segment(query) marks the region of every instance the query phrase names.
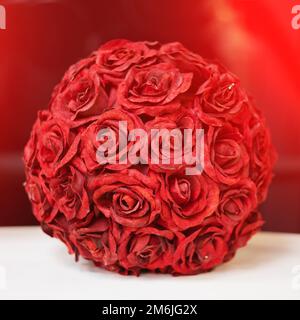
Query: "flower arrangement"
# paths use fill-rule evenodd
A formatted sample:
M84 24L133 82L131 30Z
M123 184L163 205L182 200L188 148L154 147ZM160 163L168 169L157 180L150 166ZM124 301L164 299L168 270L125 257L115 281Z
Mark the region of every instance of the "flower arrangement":
M180 43L160 44L156 42L133 42L126 40L113 40L103 45L88 57L71 66L53 92L48 109L39 112L24 153L26 180L25 187L32 205L34 214L47 234L64 242L71 253L92 261L97 266L124 274L139 274L144 271L178 274L195 274L210 270L233 257L237 249L243 246L263 226L263 219L257 208L265 200L271 179L275 156L264 118L241 86L238 78L221 65L208 61L184 48ZM183 136L176 136L169 140L169 161L150 162L146 153L141 157L141 149L137 148L138 140L128 139L121 146L120 139L134 129L143 130L148 138L152 129L189 130L190 161L176 161L177 148ZM102 129L115 134L116 151L113 156L114 162L107 156L106 162L98 159L99 148L109 142L98 136ZM203 165L197 174L187 174L186 169L198 161L196 131L203 130ZM132 162L124 161L131 151L142 161ZM158 138L157 159L164 159L161 142ZM126 123L125 132L119 129L119 122Z

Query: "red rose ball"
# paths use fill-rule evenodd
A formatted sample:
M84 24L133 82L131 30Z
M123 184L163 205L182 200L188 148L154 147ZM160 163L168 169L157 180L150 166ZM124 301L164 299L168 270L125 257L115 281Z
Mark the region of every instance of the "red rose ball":
M32 205L34 214L46 233L61 240L67 245L69 252L94 262L97 266L124 274L139 274L143 271L177 274L194 274L210 270L233 257L238 248L244 246L263 224L263 220L256 208L265 200L271 179L275 156L264 118L240 85L238 78L221 66L210 62L184 48L180 43L160 44L156 42L133 42L125 40L113 40L103 45L88 57L71 66L54 90L48 110L40 111L24 153L26 180L25 187ZM154 163L144 154L139 162L123 161L136 146L137 140L129 139L121 146L121 138L129 136L133 129L143 130L149 138L152 129L187 130L191 133L187 144L191 154L195 155L196 144L195 134L198 129L202 129L204 140L204 165L201 174L188 175L185 170L192 165L186 161L177 162L178 136L169 143L169 162L159 161ZM97 157L98 148L109 142L98 136L102 129L115 134L116 152L101 163ZM155 154L160 161L164 157L160 139ZM120 131L119 122L126 123L125 129ZM143 150L150 149L150 143ZM116 162L109 161L114 157Z

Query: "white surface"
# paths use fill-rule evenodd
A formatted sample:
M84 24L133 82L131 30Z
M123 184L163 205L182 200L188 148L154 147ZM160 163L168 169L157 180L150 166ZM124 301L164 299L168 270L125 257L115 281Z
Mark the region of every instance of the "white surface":
M123 276L96 268L89 262L82 260L78 263L74 262L74 257L67 254L64 245L42 233L39 227L15 227L13 228L0 228L0 299L165 299L287 299L300 299L300 235L292 234L268 233L261 233L252 239L247 247L241 249L232 261L221 266L209 273L192 276L174 277L167 275L143 275L139 277L129 276Z

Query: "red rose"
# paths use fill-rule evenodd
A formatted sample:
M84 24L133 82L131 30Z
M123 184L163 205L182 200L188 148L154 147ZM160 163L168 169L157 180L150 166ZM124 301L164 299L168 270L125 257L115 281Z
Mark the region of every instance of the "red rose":
M86 189L85 183L85 179L84 175L73 166L69 165L62 168L49 180L47 188L47 194L51 195L51 197L54 201L60 212L64 214L67 220L75 219L82 219L86 217L90 210L90 205L88 195Z
M65 73L62 79L55 87L52 93L49 105L51 110L51 108L53 103L57 95L61 92L63 92L68 85L70 81L74 80L77 75L82 71L86 69L88 69L95 64L95 60L96 58L95 54L91 54L90 56L86 58L79 61L73 65L69 67L69 68Z
M213 214L217 207L219 199L219 190L217 184L205 175L186 175L182 172L166 174L164 183L162 183L161 192L161 197L166 205L163 206L162 218L168 226L170 228L176 230L184 230L201 224L205 218Z
M173 258L174 248L171 242L174 237L173 233L167 230L162 230L151 227L146 227L140 229L135 232L129 229L124 231L121 237L118 253L120 264L126 271L138 275L144 268L152 271L157 271L164 272L171 263Z
M41 123L37 131L38 139L36 143L36 157L39 164L43 172L47 176L51 176L55 174L58 169L62 167L72 159L76 155L80 138L80 136L74 136L70 131L67 125L62 121L58 119L53 118Z
M219 182L230 185L235 184L243 178L247 177L249 173L249 156L245 147L243 144L243 137L237 128L225 124L220 128L216 128L210 127L206 136L207 145L204 156L205 158L205 165L204 170L209 176L217 182Z
M120 236L120 231L118 226L100 214L98 215L91 215L83 226L75 226L70 233L70 239L77 249L79 254L86 259L91 260L98 265L112 270L116 267L114 265L117 261L117 242Z
M153 120L149 121L145 124L146 129L148 132L148 138L151 143L151 155L156 157L158 163L154 163L153 159L149 157L149 167L153 170L159 172L167 172L178 171L183 167L195 165L196 151L196 130L201 128L201 125L197 117L193 114L186 111L182 112L174 113L167 116L163 116L157 117ZM184 130L187 129L191 130L191 134L185 135ZM185 160L190 157L190 164ZM153 130L157 130L154 135ZM165 131L166 133L159 131L161 130Z
M197 102L200 106L199 111L199 116L201 120L209 125L213 125L222 126L224 121L230 120L234 117L241 113L241 110L247 101L248 99L244 90L240 88L240 82L235 76L228 72L222 73L217 71L212 73L210 79L203 84L198 90L197 94L199 94Z
M37 148L37 144L40 134L40 130L41 124L46 122L51 119L51 114L47 111L39 111L38 113L38 117L32 129L29 141L27 143L24 150L24 163L27 169L30 173L30 175L34 175L36 176L39 174L40 170L40 165L37 160L37 154L38 150Z
M142 227L150 224L161 211L161 202L157 191L158 185L158 181L154 175L147 176L138 171L133 169L121 171L120 173L105 173L102 176L91 181L90 188L93 192L93 200L96 206L106 217L110 217L120 224L130 227Z
M259 231L264 224L264 221L259 211L253 211L248 214L248 216L239 223L234 229L232 233L231 237L228 242L229 246L229 251L225 259L227 261L233 258L235 254L237 249L245 246L252 237L255 234Z
M252 236L260 230L264 223L264 221L260 212L256 211L252 211L243 222L238 225L235 229L233 233L234 239L234 245L237 247L241 247L245 246Z
M76 253L76 249L74 245L70 239L70 231L71 227L69 223L67 221L65 217L65 216L60 213L59 212L51 222L42 221L41 224L42 230L51 237L57 238L58 239L64 243L67 247L70 254L72 254Z
M199 66L203 67L208 65L206 61L200 56L186 49L181 43L177 42L173 42L162 45L160 49L159 48L159 53L160 59L167 63L171 63L180 67L184 69L189 67L194 72ZM209 74L207 71L207 75Z
M209 78L211 74L211 66L203 58L196 54L188 50L181 44L177 42L171 43L162 45L159 51L159 57L162 62L170 64L179 69L183 72L193 72L193 80L189 91L194 95L198 91L199 87L205 83Z
M132 68L128 73L124 81L120 83L118 91L118 102L124 109L137 114L147 114L153 116L157 116L164 113L171 113L180 107L180 102L176 100L176 98L187 91L191 85L193 74L191 73L183 73L178 69L164 63L144 68Z
M29 174L27 176L27 180L25 184L25 188L29 199L31 201L33 212L36 218L40 222L44 221L47 222L52 221L57 214L58 213L58 209L55 204L54 200L45 193L43 183L39 177L33 176Z
M228 251L227 238L228 230L225 229L224 226L212 218L212 219L207 220L203 227L198 229L186 237L181 239L175 252L173 266L175 273L180 274L194 274L210 270L219 264L222 263Z
M128 137L130 130L143 128L143 124L140 119L124 111L118 110L111 110L106 112L105 112L82 133L81 142L82 140L82 158L85 163L88 170L91 171L104 166L104 164L100 164L97 158L97 150L105 141L99 141L101 140L98 136L100 130L112 130L116 138L114 146L116 151L113 156L114 156L115 163L105 164L105 168L113 170L121 170L131 166L130 160L123 164L119 163L124 157L128 157L128 152L134 143L135 142L127 142ZM121 147L119 143L122 137L118 135L120 131L123 136L123 138L127 143L126 148ZM127 127L127 131L120 130L120 121L126 121ZM109 160L109 155L105 159Z
M273 175L271 169L274 165L276 159L276 155L271 143L269 132L261 119L256 119L254 118L250 124L250 132L248 133L250 136L250 143L249 148L251 149L250 166L250 177L255 183L257 187L257 196L259 203L263 202L266 198L268 189L272 179Z
M64 91L67 86L68 86L69 82L74 80L77 76L81 72L86 69L88 69L94 65L96 60L96 56L93 52L89 57L82 59L76 63L69 67L69 68L65 73L61 81L55 87L52 93L50 103L50 108L51 106L53 101L59 92L60 92Z
M97 68L90 67L92 68L83 68L77 73L71 73L69 79L67 74L62 84L57 91L55 96L52 98L51 109L54 115L68 122L73 127L92 121L96 115L100 115L108 106L108 96L103 87Z
M229 187L225 187L220 193L220 199L218 207L216 212L219 218L227 224L235 224L247 217L252 210L257 207L256 188L254 183L249 179L245 179L236 184Z
M269 164L262 167L256 167L252 168L251 173L251 178L255 183L257 187L257 194L258 204L260 204L266 200L268 191L273 177L273 173L271 171L270 173L270 168L274 166L270 164Z
M97 57L96 62L99 67L99 71L106 74L110 76L109 80L113 82L116 78L120 78L124 77L127 71L133 66L137 64L141 65L146 66L153 63L156 59L156 51L153 47L157 46L157 42L132 42L127 40L121 39L117 39L108 42L102 46L97 53Z

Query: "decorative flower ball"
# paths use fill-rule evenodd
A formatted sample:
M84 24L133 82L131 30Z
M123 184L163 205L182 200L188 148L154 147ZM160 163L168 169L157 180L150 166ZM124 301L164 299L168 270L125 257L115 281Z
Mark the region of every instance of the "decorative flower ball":
M133 42L126 40L113 40L103 45L88 57L71 66L53 92L48 109L39 112L24 153L26 177L25 187L32 205L34 215L46 233L64 242L72 255L90 260L97 266L124 274L138 275L144 271L167 273L178 275L195 274L210 270L233 257L237 249L243 246L263 226L263 219L257 208L265 200L271 179L275 155L264 119L240 84L239 79L219 64L213 63L188 50L179 43L160 44L156 42ZM152 145L153 132L159 133L161 129L178 134L169 138L169 153L165 156L162 139L158 136L156 149ZM179 145L184 145L183 151L189 150L190 157L178 159ZM202 154L197 154L197 132L202 132ZM200 171L189 175L187 169L195 168L195 163L202 163ZM144 139L140 139L131 132L144 132ZM100 134L109 131L114 140ZM150 154L156 154L156 161L151 161ZM189 132L189 139L185 139L183 132ZM120 123L127 124L121 130Z

